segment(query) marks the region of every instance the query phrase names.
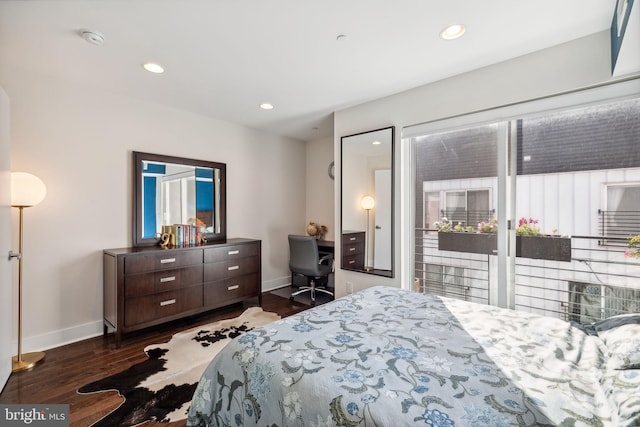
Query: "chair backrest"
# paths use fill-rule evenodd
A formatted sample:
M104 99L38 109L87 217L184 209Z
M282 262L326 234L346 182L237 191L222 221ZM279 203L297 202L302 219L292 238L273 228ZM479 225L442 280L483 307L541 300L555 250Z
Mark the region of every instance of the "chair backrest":
M300 274L307 276L320 276L326 274L319 264L319 253L316 239L312 236L294 235L288 236L290 250L289 265L290 269L293 273Z

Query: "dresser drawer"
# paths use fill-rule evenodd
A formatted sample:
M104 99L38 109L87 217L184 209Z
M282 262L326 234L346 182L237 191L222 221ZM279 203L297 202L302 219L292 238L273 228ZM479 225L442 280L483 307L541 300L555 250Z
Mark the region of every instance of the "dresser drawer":
M204 281L215 281L224 279L237 277L248 274L254 273L258 273L260 268L260 259L257 257L251 257L245 258L214 263L204 264Z
M252 296L257 294L259 289L258 274L250 274L244 276L206 283L204 285L204 305L207 307L214 307L224 305L226 301L244 297L245 296Z
M184 268L165 270L147 273L136 274L125 276L125 297L139 296L174 290L203 282L203 269L202 264Z
M182 312L202 307L203 303L203 294L202 285L198 285L175 291L164 292L148 296L130 298L125 301L125 325L130 326L163 318L175 315Z
M173 269L186 266L201 264L203 259L203 252L200 248L195 250L191 250L164 252L159 253L141 254L126 257L124 261L124 272L126 275L165 269Z
M250 244L232 245L216 248L208 248L204 250L204 262L207 263L217 262L241 258L257 256L259 253L259 245L255 243Z

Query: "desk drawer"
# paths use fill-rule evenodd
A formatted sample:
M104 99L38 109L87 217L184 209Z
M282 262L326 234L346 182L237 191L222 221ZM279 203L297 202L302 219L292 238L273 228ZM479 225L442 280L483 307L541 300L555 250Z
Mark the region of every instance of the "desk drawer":
M182 312L202 307L203 299L202 285L185 288L177 291L164 292L148 296L130 298L125 301L125 325L129 326L138 324L175 315Z
M204 305L207 307L215 307L223 305L227 301L247 296L257 295L259 291L258 274L250 274L236 278L232 278L214 282L204 283Z
M126 257L124 261L124 269L125 275L133 274L151 271L169 269L173 269L186 266L201 264L203 259L203 252L201 249L194 250L174 251L149 254L143 254Z
M237 277L248 274L254 273L258 273L260 268L260 259L257 257L250 257L248 258L244 258L214 263L204 264L204 280L205 282Z
M252 244L231 245L223 247L213 248L208 248L204 250L204 262L207 263L218 262L228 260L257 256L259 252L259 245L256 243L250 243Z
M125 297L135 296L139 296L174 290L201 283L203 279L203 268L201 264L193 266L179 269L164 270L148 273L144 273L125 276Z

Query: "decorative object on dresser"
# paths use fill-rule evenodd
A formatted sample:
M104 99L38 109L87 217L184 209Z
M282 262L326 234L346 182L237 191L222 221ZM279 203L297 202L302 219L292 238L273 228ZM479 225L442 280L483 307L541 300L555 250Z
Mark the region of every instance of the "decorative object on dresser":
M362 271L365 267L365 231L344 231L342 237L342 268L345 269Z
M45 358L45 352L33 352L22 354L22 286L23 256L23 210L28 207L32 207L42 202L46 195L46 186L39 178L31 174L22 172L13 172L11 175L11 206L19 208L19 253L9 252L9 259L17 258L19 263L18 278L18 346L17 355L12 357L12 372L30 369Z
M93 427L136 425L149 421L173 422L185 419L187 410L197 383L209 362L230 340L281 318L278 314L264 311L259 307L250 307L237 317L214 322L176 333L167 343L149 345L143 350L149 359L133 365L122 371L85 385L76 391L80 394L103 392L116 390L124 400L122 404L92 425Z
M125 248L105 250L103 254L104 268L104 333L115 330L116 348L120 345L123 334L242 301L257 296L261 306L261 240L235 238L207 245L167 249L156 247Z

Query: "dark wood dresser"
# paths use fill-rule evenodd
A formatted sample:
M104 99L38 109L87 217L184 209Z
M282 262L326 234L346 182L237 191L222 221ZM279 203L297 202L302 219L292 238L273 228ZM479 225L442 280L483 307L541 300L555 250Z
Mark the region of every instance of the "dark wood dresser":
M104 311L104 333L115 331L116 348L120 345L122 334L159 324L256 297L261 306L261 240L236 238L200 246L165 249L158 247L141 247L104 250L103 255Z
M360 270L364 270L365 266L365 231L345 231L342 235L342 268L347 269Z

